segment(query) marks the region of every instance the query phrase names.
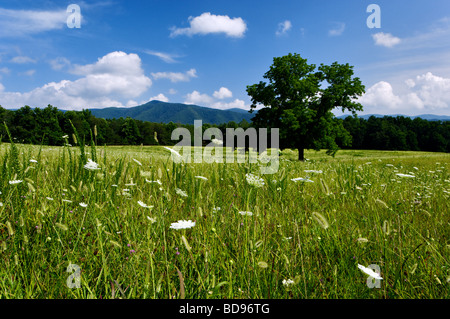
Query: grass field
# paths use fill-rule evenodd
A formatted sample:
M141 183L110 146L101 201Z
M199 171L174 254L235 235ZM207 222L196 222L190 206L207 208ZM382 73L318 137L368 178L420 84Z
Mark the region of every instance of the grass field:
M161 147L102 147L81 149L73 147L44 147L4 143L0 147L0 298L253 298L448 298L450 290L450 176L449 172L450 154L414 152L339 151L334 159L323 152L305 151L307 161L298 163L296 151L286 150L281 153L279 171L270 175L259 175L259 164L219 164L173 163L169 151ZM358 266L378 265L380 272L379 288L368 285L368 276ZM191 227L182 230L170 227L179 220L191 221ZM90 158L100 169L90 170L84 167ZM250 172L262 180L246 179ZM308 177L311 182L291 180Z

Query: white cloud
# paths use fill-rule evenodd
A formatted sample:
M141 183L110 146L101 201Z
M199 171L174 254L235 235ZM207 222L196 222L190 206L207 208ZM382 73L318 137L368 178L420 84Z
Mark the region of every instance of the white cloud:
M224 110L232 108L239 108L247 110L250 110L250 106L245 104L244 100L236 99L230 102L224 102L220 99L228 98L232 96L231 91L224 87L221 87L218 91L214 91L213 97L207 94L203 94L195 90L191 93L187 94L184 103L187 104L194 104L202 106Z
M342 35L345 29L345 23L336 23L336 24L335 28L329 30L329 32L328 32L330 36L337 36Z
M178 73L172 72L161 72L151 73L151 74L155 80L167 78L165 79L168 79L173 83L178 82L186 82L190 81L191 78L193 78L197 77L195 69L191 69L184 73L176 72Z
M58 29L62 29L65 25L66 27L67 17L66 9L50 11L22 10L16 10L0 8L0 37L14 37L33 34Z
M250 111L250 106L245 104L244 100L236 99L234 101L227 103L221 102L217 102L213 103L210 107L224 110L232 108L238 108Z
M77 109L98 107L99 108L113 106L124 106L117 99L138 97L148 89L152 84L151 79L145 76L141 65L141 59L135 54L127 54L123 52L112 52L99 59L96 63L85 65L76 65L71 71L73 73L82 76L78 79L73 81L65 80L58 82L51 82L25 93L17 92L4 92L0 93L0 99L4 107L9 108L15 108L27 105L35 107L44 107L50 104L62 109Z
M50 65L53 70L60 70L67 66L70 66L71 64L69 60L67 58L63 57L58 57L54 59L49 61Z
M212 103L214 99L208 95L206 94L202 94L199 92L195 90L191 93L188 93L186 96L185 104L196 104L204 106L208 106L208 104Z
M163 94L161 93L156 96L152 97L148 100L151 100L149 101L156 100L164 102L169 102L169 99Z
M178 62L174 59L180 56L177 55L161 52L150 50L145 50L144 52L147 54L155 56L167 63L174 63Z
M180 35L186 35L191 36L197 34L202 34L202 35L214 33L223 33L230 37L236 37L238 38L243 37L245 32L247 28L246 24L242 18L231 18L226 15L214 15L209 12L205 12L199 16L195 17L190 16L188 19L189 21L190 27L184 28L180 28L172 27L170 36L173 37Z
M177 90L176 90L172 88L170 89L169 90L169 94L173 95L177 93Z
M393 89L390 83L384 81L380 81L368 89L364 95L358 101L364 106L368 106L374 108L381 108L396 109L401 103L401 99L393 93Z
M278 24L278 28L276 32L276 35L279 36L286 34L292 27L292 23L288 20L285 20L285 21Z
M446 78L434 75L430 72L417 76L413 79L407 79L405 82L407 89L403 94L395 94L392 85L386 81L381 81L370 87L362 97L358 100L364 107L364 112L386 114L390 113L415 114L419 111L422 113L438 113L436 114L450 113L450 78Z
M33 59L29 57L25 56L16 56L10 60L10 62L18 64L36 63L36 60Z
M35 74L36 70L32 69L31 69L29 70L28 70L22 73L22 74L27 76L31 76Z
M5 88L4 87L1 82L0 85L0 93L4 91Z
M376 45L388 47L392 47L396 45L401 42L401 39L392 35L393 34L380 32L379 33L373 34L372 37L374 40Z
M221 87L219 90L214 92L213 95L215 98L220 99L230 98L232 97L232 93L229 89L225 87Z

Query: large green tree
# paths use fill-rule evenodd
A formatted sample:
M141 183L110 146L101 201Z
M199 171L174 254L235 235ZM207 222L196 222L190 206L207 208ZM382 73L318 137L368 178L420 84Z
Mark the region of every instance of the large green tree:
M357 98L364 93L365 88L358 77L353 77L353 67L348 64L339 64L335 62L330 65L321 64L316 70L316 65L310 64L298 54L291 54L281 57L275 57L269 71L264 74L263 78L268 79L268 83L262 81L257 84L247 86L247 92L251 98L251 112L258 106L263 105L252 120L256 127L279 128L280 136L280 146L299 149L299 160L304 161L304 149L318 149L327 148L327 154L334 156L338 148L335 140L338 138L348 144L352 142L350 136L342 125L342 121L336 121L335 115L331 111L336 108L351 111L354 115L363 109L362 105L356 102Z

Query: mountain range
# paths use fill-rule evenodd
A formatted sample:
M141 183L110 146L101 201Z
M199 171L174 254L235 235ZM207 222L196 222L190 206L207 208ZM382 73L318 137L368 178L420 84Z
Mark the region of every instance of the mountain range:
M194 124L194 120L202 120L203 123L214 124L218 124L227 123L231 121L238 123L244 120L250 123L254 115L245 110L236 108L226 110L222 110L195 105L178 103L171 103L153 100L145 104L133 107L111 107L99 109L89 109L95 117L108 119L124 117L122 118L130 117L134 119L139 120L160 123L167 123L171 122L183 124Z
M171 122L183 124L193 124L195 120L202 120L203 123L216 124L227 123L231 121L238 123L245 120L251 124L251 120L256 113L250 113L246 110L237 108L222 110L195 105L178 103L169 103L156 100L153 100L142 105L131 107L110 107L99 109L89 109L95 117L108 119L124 117L122 118L130 117L134 119L159 123L167 123ZM425 120L434 121L450 121L450 116L427 114L413 116L409 116L400 114L388 115L393 117L400 116L409 117L412 119L419 117ZM369 116L382 117L387 115L376 114L358 115L358 117L368 120ZM350 115L342 115L337 118L344 118Z

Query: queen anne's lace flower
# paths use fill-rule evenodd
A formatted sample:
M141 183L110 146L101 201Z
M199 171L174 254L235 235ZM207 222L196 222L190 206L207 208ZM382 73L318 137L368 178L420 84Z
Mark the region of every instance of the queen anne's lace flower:
M180 221L171 224L170 228L173 229L177 229L175 230L182 229L186 229L194 227L196 223L191 221L192 220L185 221L187 220L178 220Z
M92 170L98 170L100 169L97 163L93 161L90 159L88 159L88 161L84 166L85 169Z

